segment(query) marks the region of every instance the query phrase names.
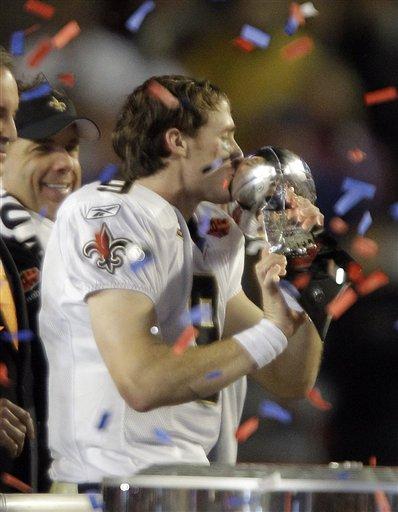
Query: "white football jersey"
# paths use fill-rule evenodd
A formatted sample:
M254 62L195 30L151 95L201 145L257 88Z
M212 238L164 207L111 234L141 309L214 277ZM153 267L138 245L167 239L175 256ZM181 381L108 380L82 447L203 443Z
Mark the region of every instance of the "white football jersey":
M130 408L120 395L102 359L93 336L86 299L90 293L105 289L130 289L147 295L154 302L160 339L171 346L186 327L189 308L200 312L202 318L196 343L205 343L218 338L223 329L226 305L229 299L240 291L244 260L244 240L240 230L226 213L212 203L201 203L195 213L199 228L205 234L202 251L193 243L187 224L178 210L157 194L137 183L126 193L120 193L118 181L108 186L87 185L66 199L60 208L46 251L43 271L40 331L49 361L49 443L54 461L50 473L51 479L72 482L96 482L107 476L128 476L151 464L189 463L208 464L207 455L217 443L220 449L215 450L218 461L234 463L236 459L236 445L234 433L240 421L246 390L246 379L242 378L220 392L217 398L210 402L196 401L140 413Z

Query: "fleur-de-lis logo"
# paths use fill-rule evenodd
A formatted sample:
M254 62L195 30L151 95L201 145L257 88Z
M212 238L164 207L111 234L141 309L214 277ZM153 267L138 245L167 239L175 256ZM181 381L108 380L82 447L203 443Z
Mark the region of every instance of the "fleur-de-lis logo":
M90 259L96 252L99 256L95 262L98 268L105 270L111 274L114 274L115 269L123 265L123 259L120 253L126 254L126 248L128 244L131 244L131 241L125 238L113 238L113 237L106 223L103 223L100 232L95 234L95 240L92 240L86 243L83 248L83 255Z
M52 96L49 102L48 101L48 105L56 110L63 112L65 111L67 107L65 103Z

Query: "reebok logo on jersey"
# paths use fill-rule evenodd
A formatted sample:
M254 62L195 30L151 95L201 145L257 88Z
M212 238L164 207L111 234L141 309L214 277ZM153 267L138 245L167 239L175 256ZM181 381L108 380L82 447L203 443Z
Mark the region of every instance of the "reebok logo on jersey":
M126 249L127 245L132 243L131 241L125 238L114 238L107 225L103 222L100 232L95 234L95 239L86 243L83 248L83 255L90 259L93 255L98 254L95 263L99 269L106 270L109 274L114 274L115 268L121 267L123 264L122 254L126 255Z
M117 214L120 208L120 204L112 204L114 205L109 205L94 207L90 208L86 216L87 219L94 219L106 217L113 216Z
M40 272L38 268L37 267L34 267L24 270L20 273L21 282L25 293L29 292L31 290L39 283L40 277Z

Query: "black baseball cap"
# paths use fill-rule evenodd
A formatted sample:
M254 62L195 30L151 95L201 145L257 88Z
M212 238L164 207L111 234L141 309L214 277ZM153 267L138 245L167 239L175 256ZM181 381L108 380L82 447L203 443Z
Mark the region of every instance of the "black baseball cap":
M58 91L52 89L47 93L36 98L34 93L29 97L29 90L21 94L21 99L15 120L17 131L19 137L34 140L46 138L57 133L72 124L76 125L78 132L79 138L86 140L93 141L99 139L100 135L100 131L97 125L89 119L78 116L73 103L66 95Z

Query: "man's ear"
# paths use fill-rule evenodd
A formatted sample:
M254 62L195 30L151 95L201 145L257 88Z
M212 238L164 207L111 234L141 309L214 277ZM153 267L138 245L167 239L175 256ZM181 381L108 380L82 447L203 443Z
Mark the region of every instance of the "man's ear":
M170 151L172 155L181 156L186 156L188 149L187 142L185 137L183 133L178 129L173 127L168 129L165 133L164 137L166 148Z

